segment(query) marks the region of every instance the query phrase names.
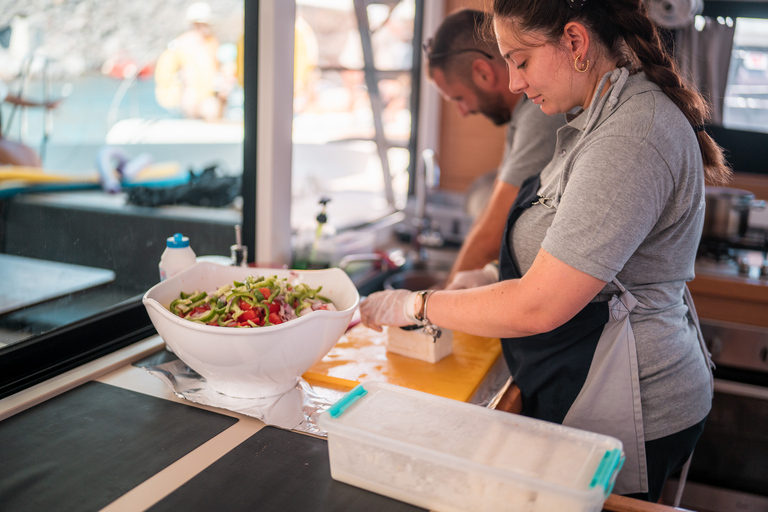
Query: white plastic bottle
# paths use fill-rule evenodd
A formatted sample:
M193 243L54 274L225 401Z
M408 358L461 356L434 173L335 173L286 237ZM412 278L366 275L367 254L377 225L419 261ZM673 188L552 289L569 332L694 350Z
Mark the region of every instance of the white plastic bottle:
M174 236L167 239L166 248L163 253L159 264L160 280L162 281L174 275L192 265L196 263L196 256L190 245L188 237L184 237L181 233L176 233Z

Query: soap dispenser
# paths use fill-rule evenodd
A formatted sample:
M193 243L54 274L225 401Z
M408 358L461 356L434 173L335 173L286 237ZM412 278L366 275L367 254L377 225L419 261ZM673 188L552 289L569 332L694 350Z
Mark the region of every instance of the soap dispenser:
M336 229L328 222L327 213L327 204L331 199L327 197L322 197L319 201L321 209L315 219L304 224L298 231L295 247L295 253L293 267L297 269L321 269L330 267L335 254L335 243Z

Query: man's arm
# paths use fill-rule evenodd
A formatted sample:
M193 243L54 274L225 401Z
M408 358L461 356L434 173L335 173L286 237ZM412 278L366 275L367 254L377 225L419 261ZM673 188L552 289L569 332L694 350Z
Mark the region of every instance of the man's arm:
M451 272L448 283L458 271L482 268L485 264L498 258L503 232L509 211L519 191L519 187L511 185L497 179L494 186L488 205L476 221L467 236L460 250Z

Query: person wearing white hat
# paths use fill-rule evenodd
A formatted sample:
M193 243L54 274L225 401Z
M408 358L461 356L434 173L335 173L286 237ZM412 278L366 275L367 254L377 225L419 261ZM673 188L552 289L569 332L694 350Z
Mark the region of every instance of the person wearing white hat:
M169 43L168 49L161 54L155 67L156 99L161 106L170 110L181 109L185 117L211 121L221 118L226 98L226 92L222 86L220 65L217 56L219 43L211 27L212 13L210 5L205 2L197 2L190 5L186 12L186 17L193 27Z

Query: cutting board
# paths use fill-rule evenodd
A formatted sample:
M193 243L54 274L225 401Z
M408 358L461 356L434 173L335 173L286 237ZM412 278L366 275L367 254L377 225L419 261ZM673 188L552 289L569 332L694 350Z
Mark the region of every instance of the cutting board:
M461 401L469 401L501 353L500 339L478 337L454 331L453 353L433 364L386 351L387 327L380 333L359 324L348 331L324 358L302 376L311 384L330 387L344 391L350 390L363 381L370 380L385 382Z

